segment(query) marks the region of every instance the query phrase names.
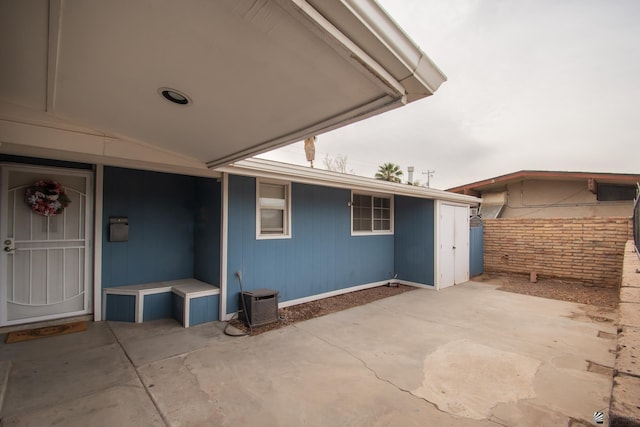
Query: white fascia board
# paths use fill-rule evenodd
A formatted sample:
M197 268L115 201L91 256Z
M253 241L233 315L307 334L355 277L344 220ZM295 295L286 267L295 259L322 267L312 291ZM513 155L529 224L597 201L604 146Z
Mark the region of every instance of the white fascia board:
M359 19L380 42L384 44L391 53L413 74L402 79L401 82L410 81L409 77L413 77L426 89L432 94L436 91L443 82L447 80L446 76L437 66L411 39L384 10L373 0L341 0L342 4L351 11L353 15ZM416 88L404 86L408 94L414 92Z
M397 195L447 201L477 206L482 199L471 196L457 194L440 190L378 180L370 178L310 168L302 166L283 163L262 159L253 158L240 161L230 165L216 169L217 171L237 175L289 180L293 182L330 187Z

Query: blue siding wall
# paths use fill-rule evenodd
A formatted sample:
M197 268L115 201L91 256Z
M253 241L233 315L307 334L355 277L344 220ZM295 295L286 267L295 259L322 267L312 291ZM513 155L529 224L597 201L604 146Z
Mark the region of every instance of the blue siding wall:
M195 230L194 243L195 247L194 272L194 278L210 284L218 285L220 281L220 243L221 211L221 184L214 179L202 178L196 178L196 192L198 204L195 222Z
M256 240L256 186L254 178L235 176L229 176L229 207L228 282L227 313L237 311L239 286L234 272L241 271L245 290L267 288L279 290L279 301L285 301L368 283L391 279L394 269L394 235L364 236L351 236L350 227L351 216L348 204L351 192L347 190L292 183L292 235L291 239Z
M105 316L106 320L117 321L135 322L136 297L132 295L112 295L106 295L107 301L106 307L108 308Z
M171 293L171 311L172 317L178 321L178 322L184 326L183 322L184 316L185 302L185 298L178 295L174 293Z
M172 318L172 292L166 292L164 293L152 294L140 297L145 298L143 312L143 321L148 321L168 318Z
M434 228L434 200L397 196L394 198L395 204L395 226L395 271L398 275L398 279L429 285L434 285L434 267L435 263L434 248L435 243Z
M484 257L483 226L478 227L470 227L470 276L472 277L484 273Z
M213 321L218 320L219 316L219 295L211 295L191 299L190 302L189 322L190 326L194 326L200 324Z
M102 279L103 287L109 287L194 277L194 228L196 201L195 178L186 176L110 167L105 167L104 173L103 224L103 242ZM129 218L129 242L108 242L108 224L110 216L124 216Z
M218 180L112 167L105 167L103 193L103 240L102 279L103 287L113 287L135 284L175 280L192 277L211 284L220 284L220 244L221 186ZM147 320L174 317L182 321L184 300L170 293L145 295L143 319ZM113 320L126 320L133 321L134 297L109 296L107 319ZM129 217L129 240L125 242L109 242L109 220L111 216ZM217 314L217 308L203 307L195 315L212 320L211 313Z

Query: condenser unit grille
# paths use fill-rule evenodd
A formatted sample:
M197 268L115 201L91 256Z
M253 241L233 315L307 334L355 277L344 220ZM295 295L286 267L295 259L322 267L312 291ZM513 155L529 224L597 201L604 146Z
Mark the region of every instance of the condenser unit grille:
M244 321L253 326L258 326L276 322L278 319L278 291L267 289L256 289L258 290L246 291L241 294L247 311L244 316Z

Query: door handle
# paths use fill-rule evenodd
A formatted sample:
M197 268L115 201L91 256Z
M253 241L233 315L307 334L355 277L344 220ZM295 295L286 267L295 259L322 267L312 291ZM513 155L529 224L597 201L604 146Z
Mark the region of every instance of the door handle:
M13 251L17 249L15 248L14 244L14 240L12 239L7 239L3 242L5 246L4 249L4 251L8 253Z

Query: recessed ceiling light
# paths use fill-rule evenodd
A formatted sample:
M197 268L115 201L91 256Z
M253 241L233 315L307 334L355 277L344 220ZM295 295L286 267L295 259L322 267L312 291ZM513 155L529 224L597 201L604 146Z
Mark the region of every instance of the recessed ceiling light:
M176 104L182 105L186 105L192 103L189 97L183 93L175 89L169 88L160 88L159 93L166 99Z

